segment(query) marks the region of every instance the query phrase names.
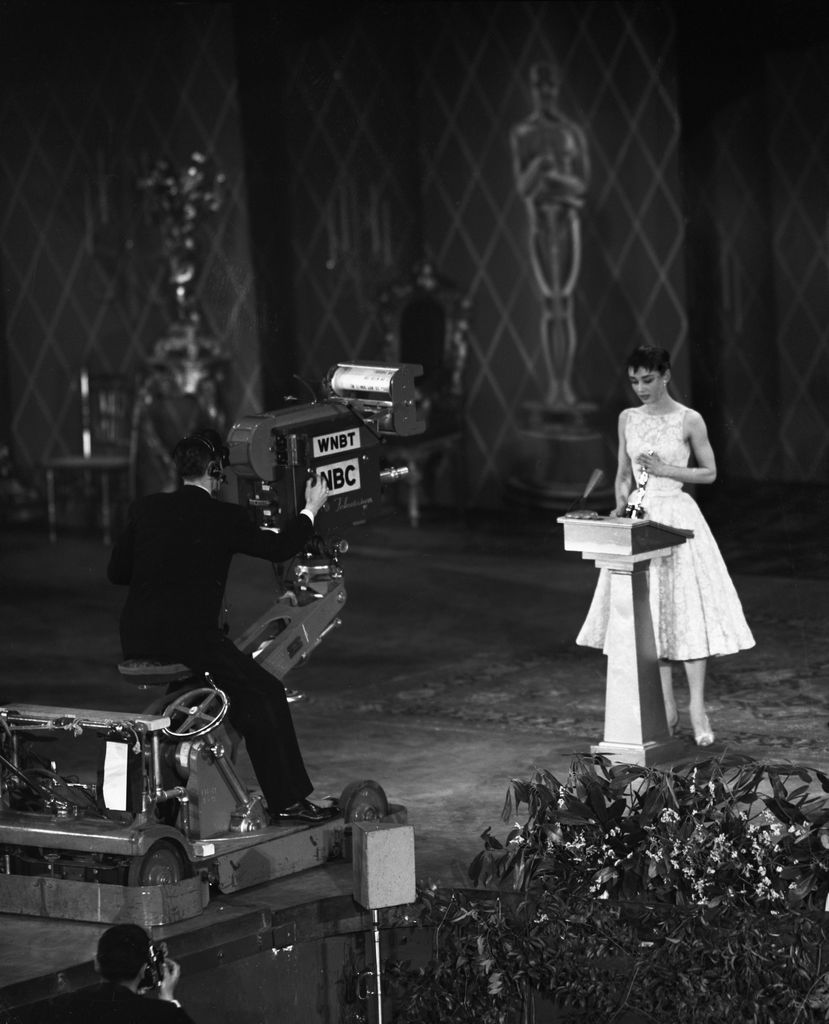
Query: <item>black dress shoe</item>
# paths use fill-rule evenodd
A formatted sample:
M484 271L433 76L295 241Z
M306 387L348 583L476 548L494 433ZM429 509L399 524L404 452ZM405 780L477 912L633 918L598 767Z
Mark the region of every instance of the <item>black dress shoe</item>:
M274 822L287 822L294 821L302 823L321 823L335 817L339 813L337 807L321 807L306 799L302 799L287 807L273 816Z

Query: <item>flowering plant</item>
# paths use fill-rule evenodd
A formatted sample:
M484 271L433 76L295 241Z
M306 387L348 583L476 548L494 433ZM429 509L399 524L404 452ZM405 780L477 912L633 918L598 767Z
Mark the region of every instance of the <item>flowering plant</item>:
M829 888L829 851L825 848L829 810L818 792L829 793L829 779L821 772L792 766L766 765L739 758L713 759L669 772L632 765L612 765L605 756L575 758L564 785L546 770L536 771L527 781L513 780L504 813L510 816L526 803L528 820L513 827L504 846L487 831L484 835L484 849L469 867L472 880L481 885L507 886L529 892L564 886L570 891L594 897L648 900L686 906L742 905L770 911L784 907L823 910Z
M827 776L817 770L724 757L667 771L610 763L605 757L576 757L564 782L542 769L511 783L503 811L509 821L526 808L526 821L515 823L503 844L486 829L483 848L469 868L477 889L420 889L415 920L428 944L421 962L389 962L386 972L395 994L396 1024L452 1019L457 1024L521 1024L552 1011L554 1020L617 1024L622 1020L654 1024L682 1018L684 1024L727 1020L734 1024L814 1024L829 1018L829 919L824 911L829 880Z

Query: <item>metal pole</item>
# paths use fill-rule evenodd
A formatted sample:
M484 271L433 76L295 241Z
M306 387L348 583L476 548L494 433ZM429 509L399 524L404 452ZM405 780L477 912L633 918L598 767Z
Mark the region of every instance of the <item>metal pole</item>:
M381 967L379 917L377 909L372 909L372 929L374 937L374 957L375 991L377 1014L377 1024L382 1024L383 1017L382 1006Z

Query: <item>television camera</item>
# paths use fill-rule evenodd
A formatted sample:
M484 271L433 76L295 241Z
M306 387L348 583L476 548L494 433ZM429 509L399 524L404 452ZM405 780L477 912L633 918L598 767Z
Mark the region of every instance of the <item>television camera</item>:
M184 688L151 702L142 713L17 704L0 705L0 906L7 912L100 921L129 920L148 926L197 915L207 905L211 885L223 894L298 871L347 853L349 823L358 820L405 821L405 808L389 803L382 788L372 780L351 781L341 792L338 815L321 824L269 824L259 795L249 790L233 763L237 739L226 720L229 699L208 678L198 680L187 666L130 661L117 666L124 678L142 688L177 683ZM242 504L261 527L277 530L301 511L308 474L324 476L330 496L316 517L314 537L304 552L277 569L277 593L266 612L234 639L236 644L279 678L305 659L339 622L346 595L340 558L348 546L342 531L382 514L382 487L406 472L382 465L383 439L422 433L424 426L415 400L416 365L355 362L335 365L322 381L322 399L240 418L226 436L229 499ZM82 769L92 770L94 782L58 772L56 760L85 739L92 744L81 756Z
M260 526L277 530L303 508L305 482L310 474L318 474L326 480L330 497L315 519L316 535L310 549L283 570L282 589L272 607L235 640L239 647L280 678L306 658L329 631L339 625L346 594L339 558L349 547L341 531L382 515L382 487L405 476L406 468L382 467L382 445L385 438L421 434L426 427L416 403L414 378L423 371L419 365L357 362L338 364L329 371L322 383L324 400L242 418L230 430L227 441L232 498L249 509Z

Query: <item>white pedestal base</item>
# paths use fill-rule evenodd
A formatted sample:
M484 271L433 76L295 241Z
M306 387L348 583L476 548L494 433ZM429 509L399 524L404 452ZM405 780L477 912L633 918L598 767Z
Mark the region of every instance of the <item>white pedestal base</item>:
M605 739L598 744L590 746L591 753L607 756L613 763L637 764L647 767L658 765L665 765L677 760L685 754L685 745L681 740L672 737L668 740L649 742L640 744L609 741Z

